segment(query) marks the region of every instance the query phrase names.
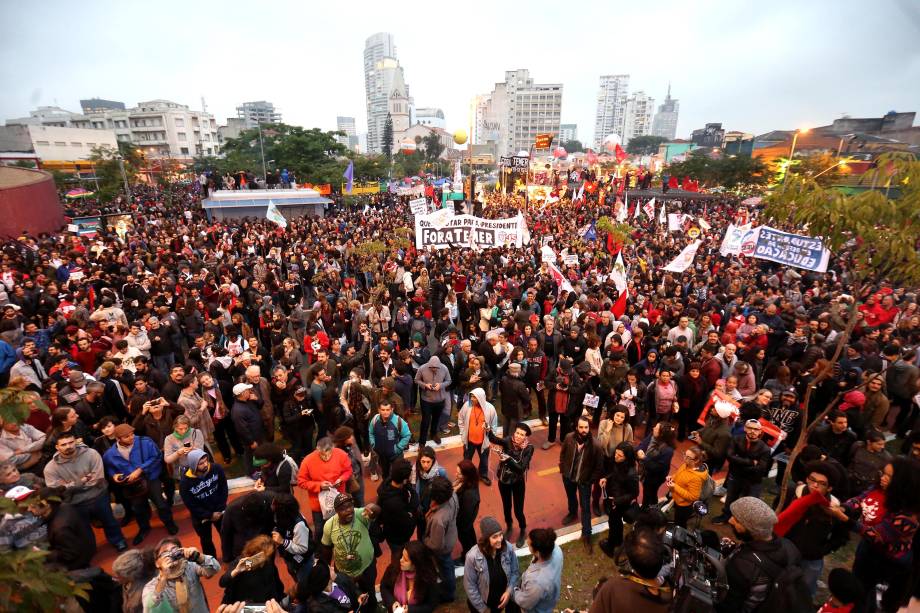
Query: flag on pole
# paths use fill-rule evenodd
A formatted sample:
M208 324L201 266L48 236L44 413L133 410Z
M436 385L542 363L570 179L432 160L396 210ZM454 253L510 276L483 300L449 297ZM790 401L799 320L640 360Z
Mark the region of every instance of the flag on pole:
M663 202L660 211L658 220L659 224L663 226L663 225L667 223L666 205Z
M586 181L584 182L583 182L576 196L573 200L574 201L579 201L583 199Z
M625 222L627 220L628 216L626 204L621 201L617 200L617 204L619 205L616 216L616 220L621 223Z
M554 263L547 262L547 267L553 279L561 290L565 290L569 292L574 292L574 288L557 267Z
M593 221L581 229L580 234L586 241L597 241L596 227L596 223L597 222Z
M346 193L350 193L353 191L354 171L354 166L353 161L350 161L348 166L342 176L347 180L346 187Z
M642 209L646 216L650 219L654 220L655 208L655 198L653 198L643 205Z
M283 228L287 228L287 220L280 212L271 199L269 202L266 213L266 218Z
M624 315L626 311L628 294L628 289L625 287L619 294L617 301L612 305L610 309L614 319L618 319Z
M612 270L611 276L618 291L622 293L627 289L627 281L625 264L621 253L619 253Z
M627 158L627 154L620 145L621 144L616 144L615 149L615 154L616 160L618 164L623 162Z
M687 245L668 265L662 268L662 270L678 273L682 273L690 267L694 259L698 249L703 241L697 240L692 243Z

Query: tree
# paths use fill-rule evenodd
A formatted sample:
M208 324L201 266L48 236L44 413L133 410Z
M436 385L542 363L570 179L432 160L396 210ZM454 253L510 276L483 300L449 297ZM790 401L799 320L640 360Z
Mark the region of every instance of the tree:
M835 189L823 187L810 176L794 175L779 189L767 198L766 215L774 220L782 220L796 227L808 227L809 235L822 238L823 244L837 260L842 261L843 272L852 286L846 326L836 339L834 353L827 368L810 383L803 400L802 423L808 426L802 429L788 462L791 468L806 443L809 436L825 417L842 400L842 391L812 420L810 403L814 389L831 377L858 321L858 306L883 282L904 287L913 287L920 283L920 169L920 164L911 153L899 152L879 156L876 168L867 175L870 184L888 188L893 184L900 186L900 198L896 201L889 199L887 191L872 189L853 195L847 195ZM791 471L787 471L782 484L779 508L784 504Z
M435 162L439 159L445 148L445 147L441 142L439 137L436 133L431 132L422 139L424 150L425 160L431 163Z
M795 175L812 178L820 185L826 187L834 184L840 179L842 166L833 154L825 152L814 152L809 155L795 158L786 171L790 174L790 179ZM780 159L774 161L774 167L778 170L788 160ZM782 182L784 178L782 172L778 172L777 182Z
M703 185L708 187L721 186L731 190L747 185L764 185L768 182L769 176L768 169L761 159L738 156L726 156L719 158L713 158L702 152L693 152L683 161L670 164L666 169L669 174L680 178L687 176L695 180L699 180Z
M585 150L582 142L576 139L571 140L567 141L561 146L566 150L567 153L579 152L583 152Z
M631 138L626 147L627 153L639 155L651 155L657 153L660 145L669 139L660 136L648 135L643 135Z
M394 157L394 176L399 177L414 176L418 175L424 162L422 155L418 152L410 153L405 153L399 150Z
M143 164L143 157L135 147L129 143L119 142L117 150L106 146L98 146L93 148L88 159L93 163L95 176L99 186L96 196L101 202L110 202L123 191L125 176L130 184L136 181L136 176ZM122 174L123 167L125 175Z
M393 141L394 137L393 132L393 124L391 115L388 113L385 123L382 138L382 149L384 156L391 162L393 149Z

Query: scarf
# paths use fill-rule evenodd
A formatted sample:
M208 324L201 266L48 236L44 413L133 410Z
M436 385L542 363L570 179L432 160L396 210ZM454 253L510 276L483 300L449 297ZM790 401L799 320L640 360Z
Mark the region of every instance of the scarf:
M183 440L188 437L192 434L193 430L194 429L190 428L184 433L186 434L181 435L177 432L174 430L172 434L176 438L180 440Z

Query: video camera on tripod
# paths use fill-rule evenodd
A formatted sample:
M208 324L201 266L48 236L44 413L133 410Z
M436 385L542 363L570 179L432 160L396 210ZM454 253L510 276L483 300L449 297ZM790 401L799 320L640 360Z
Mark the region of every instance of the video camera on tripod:
M671 551L673 572L668 580L674 593L670 609L676 613L708 613L715 610L715 605L727 596L728 584L721 551L713 546L718 547L718 543L707 544L702 533L697 530L688 530L676 525L667 525L663 539L665 546ZM697 512L705 513L705 509L697 509Z

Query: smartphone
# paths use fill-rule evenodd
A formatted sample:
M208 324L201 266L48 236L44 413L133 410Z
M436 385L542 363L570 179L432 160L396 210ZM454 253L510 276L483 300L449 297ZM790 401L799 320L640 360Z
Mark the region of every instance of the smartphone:
M191 442L187 442L183 444L183 447L187 448L191 447Z

